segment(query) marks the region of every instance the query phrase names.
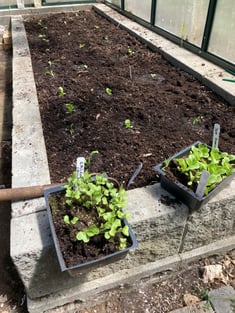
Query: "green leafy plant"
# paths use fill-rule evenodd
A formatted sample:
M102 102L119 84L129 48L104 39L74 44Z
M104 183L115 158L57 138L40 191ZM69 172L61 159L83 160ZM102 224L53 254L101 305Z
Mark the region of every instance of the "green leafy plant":
M91 164L92 159L95 154L99 154L99 151L97 150L93 150L90 154L88 158L86 159L85 164L85 165L88 170Z
M128 129L133 128L132 123L131 125L131 120L130 119L126 119L124 122L125 127Z
M153 79L157 76L156 75L155 73L150 73L151 78Z
M101 28L97 25L94 25L95 30L96 29L97 29Z
M112 89L107 87L105 90L106 94L111 95L112 95Z
M205 309L208 310L211 308L211 298L209 294L209 290L204 288L203 288L198 292L200 292L200 296L202 299L202 300L206 301L204 305Z
M54 72L52 70L48 70L46 71L45 72L46 77L47 76L54 77Z
M96 175L95 176L91 174L86 170L81 178L77 179L77 173L75 172L68 178L68 182L65 186L66 192L66 203L70 208L77 207L77 215L70 217L66 214L63 221L71 227L73 223L76 224L78 220L82 220L82 216L90 213L91 219L89 223L84 225L84 227L76 232L76 239L85 243L89 242L91 238L97 235L102 236L107 240L113 240L113 242L117 244L117 248L121 250L126 248L127 244L127 239L129 236L129 227L123 223L123 218L128 218L129 214L121 209L126 205L126 192L122 186L116 187L112 181L104 174Z
M134 54L133 50L129 47L128 47L127 51L129 55L130 55Z
M40 19L37 21L37 25L38 25L43 28L46 29L47 29L47 26L44 26L43 23L42 19Z
M61 86L59 86L58 89L59 93L59 97L64 97L66 94L64 91L63 87Z
M192 124L195 125L201 124L203 119L203 116L196 116L198 117L194 118Z
M81 49L85 47L85 43L80 43L79 46L80 50Z
M66 103L65 106L67 110L67 113L73 113L75 111L74 104L72 103Z
M79 219L78 217L72 217L74 218L70 220L68 215L65 215L64 218L64 222L69 225L71 224L75 225Z
M71 123L69 129L70 135L73 136L75 132L74 125L75 124Z
M205 170L209 172L210 175L204 192L206 196L211 191L223 180L234 172L235 172L235 155L231 155L225 152L220 152L218 148L210 148L202 143L197 146L193 146L190 151L188 155L181 158L176 158L171 161L168 165L172 162L177 165L177 170L188 178L188 186L192 186L194 183L198 184L203 171ZM167 164L164 165L167 167Z
M47 42L48 43L49 43L49 39L47 38L45 34L39 34L38 37L40 39L43 41Z

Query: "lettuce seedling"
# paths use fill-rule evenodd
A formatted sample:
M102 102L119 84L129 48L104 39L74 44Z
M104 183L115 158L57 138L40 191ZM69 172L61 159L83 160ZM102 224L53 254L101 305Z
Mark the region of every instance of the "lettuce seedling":
M67 111L67 113L73 113L75 109L74 108L74 104L72 103L67 103L65 104Z
M111 89L107 87L105 90L106 94L111 95L112 95L112 89Z
M123 212L122 208L124 208L126 204L126 192L122 185L118 188L114 186L114 185L105 174L95 175L95 176L86 171L85 171L83 176L77 179L77 173L75 172L68 178L68 182L65 186L66 192L66 204L69 206L76 206L81 207L88 212L96 212L97 218L94 223L77 232L76 239L84 242L85 243L89 242L93 236L100 234L107 240L116 237L119 241L119 249L123 249L126 247L127 239L129 236L129 226L123 224L123 220L129 217L128 212ZM64 218L65 223L71 225L72 222L67 215Z
M58 89L59 93L59 97L64 97L66 94L64 91L63 87L61 86L59 86Z
M218 148L211 148L202 144L197 145L199 146L193 146L189 152L188 156L180 158L176 158L172 161L177 164L178 171L182 173L188 177L188 185L190 186L194 184L194 183L198 184L203 171L205 170L209 172L210 175L205 189L205 196L218 185L222 181L231 174L235 172L235 155L231 155L225 152L220 152ZM169 163L164 165L169 167Z

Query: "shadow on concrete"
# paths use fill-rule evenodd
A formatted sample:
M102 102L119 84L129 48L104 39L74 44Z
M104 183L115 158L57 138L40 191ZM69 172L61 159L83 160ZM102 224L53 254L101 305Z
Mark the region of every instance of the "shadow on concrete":
M24 287L20 279L13 263L10 257L10 232L11 210L11 202L0 202L0 296L2 300L3 307L11 308L11 312L17 309L17 313L23 313L27 312L25 305L25 300ZM12 50L0 50L0 64L1 68L0 77L0 121L1 119L0 128L0 183L1 187L11 188L11 140L12 118L12 65L11 67L12 54Z

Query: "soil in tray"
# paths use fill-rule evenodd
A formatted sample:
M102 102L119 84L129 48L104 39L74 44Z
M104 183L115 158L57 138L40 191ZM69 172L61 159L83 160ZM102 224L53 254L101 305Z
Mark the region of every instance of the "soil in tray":
M153 183L157 178L153 166L198 140L211 146L213 127L216 122L221 125L220 150L235 154L235 107L230 106L190 75L171 65L157 52L152 51L124 30L92 11L83 11L75 13L58 14L29 18L25 23L31 54L49 163L52 182L64 181L75 169L77 156L88 157L92 151L98 150L99 154L93 156L91 171L98 172L105 172L125 185L141 161L144 166L131 188L143 186ZM68 102L73 104L72 113L69 113ZM125 122L129 118L132 127L126 127Z

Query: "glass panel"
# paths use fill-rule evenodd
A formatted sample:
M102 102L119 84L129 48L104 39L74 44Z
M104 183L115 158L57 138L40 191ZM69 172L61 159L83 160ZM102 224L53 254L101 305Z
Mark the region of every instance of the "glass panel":
M155 25L177 36L194 44L194 45L201 46L203 35L207 14L209 4L209 0L157 0L156 16Z
M229 61L235 64L235 43L234 39L235 29L235 7L234 0L221 0L217 2L216 11L213 24L211 35L208 48L208 51Z
M121 0L109 0L105 2L113 4L119 7L121 7Z
M151 6L152 0L144 0L146 1L140 0L125 0L125 10L149 22L150 22L151 18Z
M9 6L9 8L12 6L17 6L17 0L0 0L0 7L3 6ZM23 1L20 2L23 3L26 5L32 4L35 2L32 0L25 0Z

